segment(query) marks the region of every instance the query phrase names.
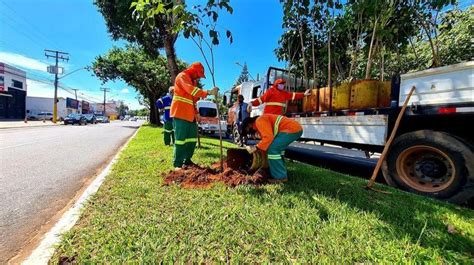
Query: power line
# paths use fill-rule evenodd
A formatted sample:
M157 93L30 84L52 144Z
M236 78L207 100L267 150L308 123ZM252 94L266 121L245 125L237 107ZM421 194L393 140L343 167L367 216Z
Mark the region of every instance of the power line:
M50 46L54 46L55 44L50 41L47 37L45 37L39 29L27 20L22 16L14 9L5 2L1 3L14 14L13 18L9 13L5 12L4 13L3 17L8 17L11 19L10 20L19 22L20 20L24 22L22 23L31 29L32 29L31 34L35 35L41 39ZM25 27L21 27L26 30L28 29Z

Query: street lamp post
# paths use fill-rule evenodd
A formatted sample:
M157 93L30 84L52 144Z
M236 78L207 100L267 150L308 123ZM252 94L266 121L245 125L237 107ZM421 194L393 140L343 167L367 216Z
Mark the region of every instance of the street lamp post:
M243 68L245 67L241 65L240 62L239 63L238 61L234 63L242 68ZM251 79L252 77L252 81L256 81L250 73L249 71L248 73L250 77Z

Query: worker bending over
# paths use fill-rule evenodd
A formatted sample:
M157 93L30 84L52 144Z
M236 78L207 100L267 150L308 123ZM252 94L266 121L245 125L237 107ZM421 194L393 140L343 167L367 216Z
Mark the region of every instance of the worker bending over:
M262 114L264 115L251 118L247 118L243 123L243 134L252 134L257 133L261 140L256 146L246 146L247 150L252 154L258 149L262 151L266 152L271 176L275 179L270 182L287 182L287 171L283 159L284 151L288 145L300 138L303 131L301 125L294 120L280 115L268 114Z
M173 126L173 120L170 116L170 110L173 97L174 89L172 85L169 89L169 90L168 94L160 98L156 101L156 107L159 109L164 110L163 120L164 124L164 141L165 145L169 146L175 142Z
M290 101L302 99L305 96L310 96L311 92L310 88L303 93L301 92L289 92L285 90L285 85L286 81L283 79L277 79L271 87L260 97L256 99L251 102L253 106L258 106L261 104L265 103L264 114L271 114L282 115L285 113L287 104L286 103L289 99Z
M201 63L197 62L192 64L185 70L178 74L175 80L174 95L171 106L171 116L173 119L173 124L175 135L174 155L173 164L175 169L180 168L184 165L195 165L191 160L194 152L197 140L197 127L196 118L197 114L196 103L199 98L204 98L210 95L216 96L218 92L218 88L216 87L207 91L201 89L197 87L198 81L201 78L205 78L204 69Z

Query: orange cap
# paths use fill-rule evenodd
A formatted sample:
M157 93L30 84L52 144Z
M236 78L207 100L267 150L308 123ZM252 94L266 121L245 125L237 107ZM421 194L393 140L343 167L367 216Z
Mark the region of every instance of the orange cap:
M275 81L274 85L276 86L280 84L284 84L287 82L283 79L280 78L276 80Z
M206 78L205 76L204 69L203 65L199 62L195 62L191 64L187 70L198 78Z

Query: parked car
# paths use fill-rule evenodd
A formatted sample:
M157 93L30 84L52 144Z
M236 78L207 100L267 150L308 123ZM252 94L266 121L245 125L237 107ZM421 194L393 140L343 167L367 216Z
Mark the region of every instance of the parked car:
M80 114L68 114L64 119L64 124L66 125L70 124L74 125L75 124L82 125L86 125L87 123L86 117L84 115Z
M28 115L28 119L33 120L52 120L53 118L53 113L49 112L40 112L36 114L32 114Z
M108 118L109 117L101 116L96 116L97 122L100 123L108 123L110 122Z
M129 118L129 121L137 121L137 118L136 117L133 117Z
M87 123L94 124L98 123L97 122L97 117L93 114L86 114L82 115L86 118Z

